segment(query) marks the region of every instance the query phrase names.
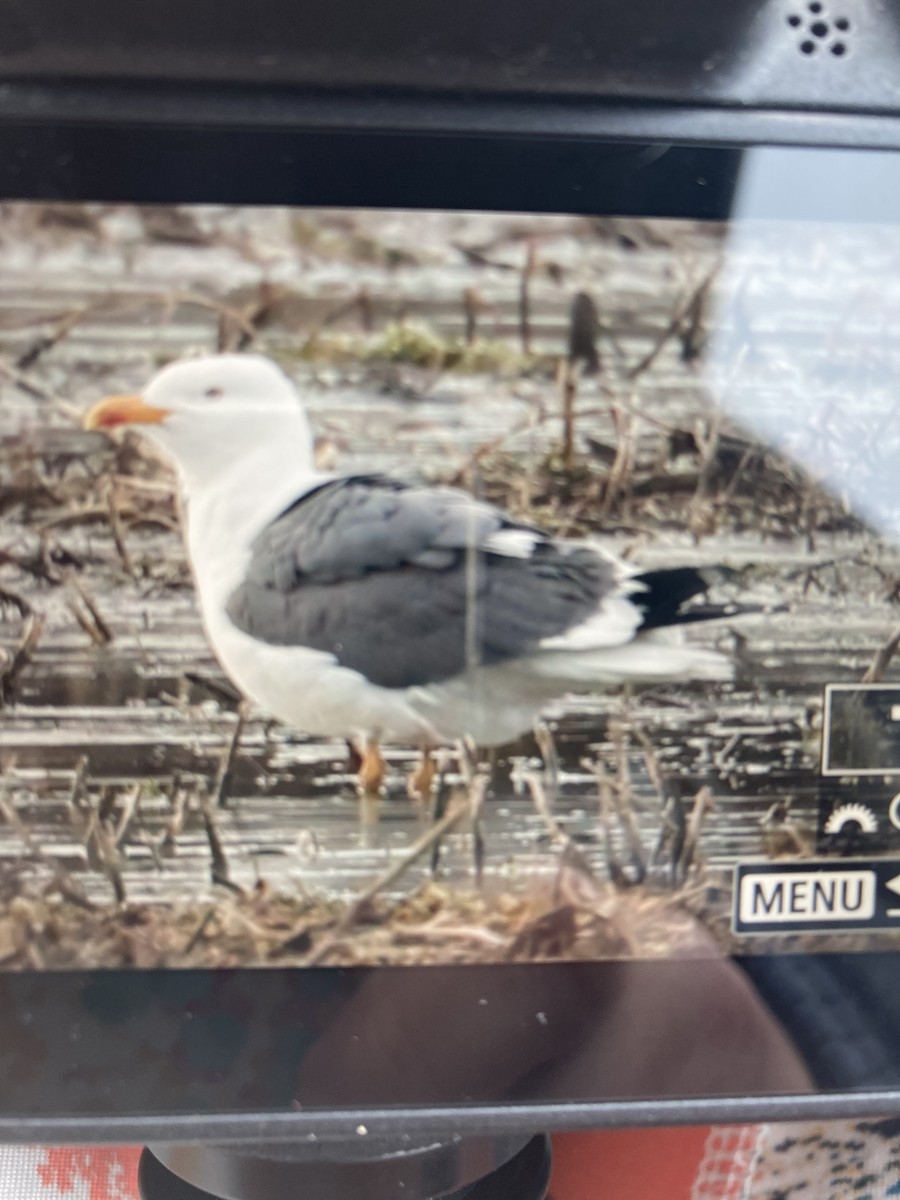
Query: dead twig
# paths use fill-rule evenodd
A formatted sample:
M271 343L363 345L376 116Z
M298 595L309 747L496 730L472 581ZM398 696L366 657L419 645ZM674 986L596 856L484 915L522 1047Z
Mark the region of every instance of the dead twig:
M719 268L717 264L696 289L690 299L678 334L681 345L681 357L683 362L691 363L701 356L707 340L706 318L713 284Z
M544 721L536 723L533 733L544 763L544 774L549 795L549 802L551 810L555 807L559 792L559 760L551 729Z
M197 671L185 671L184 678L187 682L208 692L212 698L220 703L232 705L241 703L241 696L237 689L224 677L220 679L211 677Z
M40 334L17 358L15 366L19 371L24 371L35 365L39 358L59 344L88 316L108 303L108 298L100 302L90 302L79 306L59 318L51 332Z
M66 602L67 606L77 622L95 644L101 647L110 644L114 639L113 632L100 611L95 600L83 580L75 570L67 569L63 576L65 584L76 593L78 598L84 606L84 610L75 598L69 596Z
M18 677L31 661L42 637L45 625L45 616L34 611L27 611L23 621L22 632L17 646L7 658L0 658L0 706L6 705L13 694Z
M256 329L252 321L241 311L218 300L193 293L176 291L165 296L152 298L158 303L171 310L180 305L198 307L217 314L221 320L227 320L251 341L256 337Z
M631 734L640 744L644 753L644 758L650 780L660 799L664 796L665 788L657 754L655 748L644 730L635 725L631 726Z
M501 260L490 257L487 252L491 247L469 247L457 242L450 242L450 246L462 255L469 264L479 267L487 267L493 270L508 272L515 270L514 266Z
M900 646L900 627L897 627L884 645L879 648L869 666L864 673L860 681L865 684L880 682L883 678L884 674L897 651Z
M775 800L759 822L762 832L763 845L769 858L789 857L790 859L809 857L814 853L815 841L814 832L803 825L801 821L791 815L791 797Z
M480 886L482 884L486 849L481 819L488 780L487 776L481 776L470 782L468 786L468 797L470 808L470 817L472 832L473 854L473 866L476 883Z
M137 578L137 572L126 542L124 525L120 505L120 497L118 487L114 477L110 484L107 494L107 505L110 528L115 546L126 573L133 578Z
M226 750L221 762L210 801L215 809L227 810L229 802L229 790L233 775L233 769L240 741L245 729L249 714L248 706L243 701L238 705L237 717Z
M111 885L117 905L125 905L127 899L121 867L121 858L104 810L103 797L89 795L81 789L80 803L73 805L73 813L78 812L82 839L89 862L93 868L105 874ZM80 787L83 782L83 776L75 784Z
M565 869L574 869L581 875L595 881L594 873L588 861L580 849L555 818L541 776L535 772L526 770L519 773L518 780L527 787L536 811L543 821L552 840L561 847L559 866L555 887L554 903L558 902L561 883Z
M718 261L700 282L676 308L672 317L654 346L627 374L627 378L632 380L636 379L651 367L671 339L679 335L687 323L689 329L698 319L693 315L698 307L698 297L706 297L719 270ZM700 312L705 308L706 299L700 299Z
M463 795L452 799L441 819L416 841L403 856L359 893L347 911L323 939L310 952L303 961L302 966L312 966L320 963L366 911L376 895L393 884L423 855L427 852L458 824L472 809L471 797ZM473 787L484 789L488 785L485 777L476 777ZM285 940L285 944L295 941L298 933Z
M370 332L374 324L374 306L371 294L367 288L361 288L358 292L329 310L308 332L300 349L301 354L308 353L314 349L320 336L329 328L351 314L358 313L364 333Z
M535 810L541 818L552 840L564 845L569 844L571 840L553 815L552 806L548 800L547 795L542 778L536 771L522 770L517 773L514 782L523 784L527 788L532 800Z
M658 840L651 856L651 863L656 864L662 861L664 855L668 856L670 882L673 888L678 886L680 866L682 861L687 833L687 821L678 789L670 791L664 802L661 815L661 825Z
M447 755L442 753L439 760L437 770L437 780L433 792L433 797L431 818L433 827L441 822L446 815L450 798L450 789L446 778L448 764ZM441 840L437 837L431 846L430 867L432 875L436 875L440 864L441 850Z
M624 729L616 723L611 728L611 735L617 751L617 779L611 783L601 763L586 762L586 766L596 777L602 798L606 789L625 839L635 876L633 883L643 882L647 872L647 856L631 803L632 791L627 739Z
M509 960L564 959L570 957L578 935L578 912L572 904L555 902L555 907L520 929L507 948L505 958Z
M163 854L171 854L175 851L178 837L183 830L188 801L190 794L181 777L177 775L173 781L171 800L172 810L158 844L158 851Z
M67 800L67 804L73 813L84 815L88 810L89 806L87 800L87 776L89 760L87 755L81 755L76 762L73 773L72 782Z
M0 779L0 815L15 832L25 845L32 860L48 865L52 873L44 888L44 894L55 892L84 911L93 912L97 911L97 907L89 898L79 883L48 857L41 846L37 843L31 831L21 817L7 794L9 784L7 780ZM3 769L5 774L12 768L4 762Z
M98 818L93 827L93 837L96 854L102 869L106 875L112 887L117 904L122 905L127 904L127 897L121 867L121 859L114 839L114 835L106 823Z
M569 334L567 360L569 367L580 366L585 375L596 375L600 369L600 360L597 344L600 328L599 318L596 306L591 296L585 292L579 292L574 296L569 313Z
M120 846L125 838L132 823L139 810L139 805L142 792L142 784L138 782L126 789L119 797L120 805L119 819L113 832L113 842L116 847Z
M205 913L197 925L181 952L183 956L189 955L197 945L216 916L217 910L217 906L211 906Z
M7 607L14 608L23 618L32 614L33 610L31 605L20 593L0 587L0 612ZM16 562L13 558L0 552L0 566L5 561Z
M686 823L684 842L678 863L677 882L683 885L692 867L698 865L700 839L704 823L709 812L714 806L714 796L709 786L703 786L698 791Z
M599 819L609 876L615 888L624 889L631 885L631 881L623 865L614 851L612 833L612 820L615 809L613 797L614 784L602 764L585 759L581 763L582 767L594 775L598 787Z
M623 832L631 861L637 872L636 882L642 882L646 874L646 855L632 805L632 785L627 741L624 731L613 729L613 736L617 743L617 776L611 793L617 819Z
M57 411L80 424L82 415L80 410L48 390L32 382L21 370L0 357L0 375L6 379L32 398L51 405Z
M238 352L248 349L272 315L280 298L280 291L265 279L260 283L257 296L253 301L240 309L228 308L219 314L217 338L217 353Z
M602 498L596 516L600 522L609 515L616 501L624 491L627 483L632 480L637 426L637 419L614 404L610 411L616 431L616 450L613 462L605 478Z
M575 425L575 402L577 397L580 368L575 362L565 360L560 362L559 379L561 399L563 435L562 448L562 462L565 470L571 473L574 463Z
M470 820L472 836L473 858L473 869L476 882L481 884L485 854L485 847L481 821L481 816L487 780L481 772L478 749L471 737L464 737L457 742L456 754L459 770L470 804ZM436 867L436 861L433 856L433 862Z
M531 333L531 300L530 293L531 283L537 267L537 250L535 240L529 240L527 247L525 262L520 274L518 304L519 333L522 353L529 356L532 352Z
M656 844L650 855L649 864L655 865L661 862L664 854L668 853L673 886L677 872L677 865L682 856L686 831L686 820L680 799L678 785L668 786L662 774L655 748L643 730L632 726L632 734L642 746L648 775L661 804L661 825Z
M219 884L235 892L240 892L240 888L230 880L230 869L216 821L216 811L210 795L203 789L199 799L202 819L211 854L211 879L213 883Z

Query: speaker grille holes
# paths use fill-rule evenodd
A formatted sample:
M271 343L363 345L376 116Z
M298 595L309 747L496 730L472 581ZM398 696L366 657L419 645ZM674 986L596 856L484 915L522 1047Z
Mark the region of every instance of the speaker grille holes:
M820 43L825 43L822 48L827 48L832 56L840 58L848 54L849 46L846 39L835 38L834 34L848 34L852 25L846 16L838 16L829 21L825 3L820 0L811 0L805 6L805 11L790 11L785 18L787 25L798 32L799 36L797 47L804 56L810 57L815 55Z

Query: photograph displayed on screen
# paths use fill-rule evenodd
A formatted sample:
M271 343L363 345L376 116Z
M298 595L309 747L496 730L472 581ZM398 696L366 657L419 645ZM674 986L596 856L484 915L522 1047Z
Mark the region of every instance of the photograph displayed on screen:
M900 846L900 400L900 230L736 220L732 224L519 214L8 202L0 216L0 969L358 966L664 958L892 945L900 904L889 862Z

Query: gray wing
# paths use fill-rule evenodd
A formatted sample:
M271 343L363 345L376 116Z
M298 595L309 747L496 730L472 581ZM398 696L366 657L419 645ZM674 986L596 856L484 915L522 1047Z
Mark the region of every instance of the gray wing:
M384 687L406 687L449 679L475 663L491 664L528 655L546 638L560 635L594 615L606 597L621 590L617 568L589 547L557 542L537 530L513 522L499 510L460 491L414 487L381 477L352 477L329 483L299 500L256 537L246 577L229 599L227 613L239 628L266 643L308 647L333 653L338 662Z

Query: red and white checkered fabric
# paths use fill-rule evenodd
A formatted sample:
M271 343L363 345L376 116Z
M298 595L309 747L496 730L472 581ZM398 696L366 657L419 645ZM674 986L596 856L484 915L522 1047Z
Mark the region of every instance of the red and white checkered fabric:
M870 1121L728 1126L705 1128L612 1130L554 1137L555 1167L550 1190L551 1200L772 1200L773 1196L810 1200L892 1200L900 1197L900 1118ZM138 1200L137 1176L140 1147L76 1147L0 1146L0 1200Z
M137 1168L140 1147L81 1147L3 1146L0 1150L0 1200L138 1200Z

